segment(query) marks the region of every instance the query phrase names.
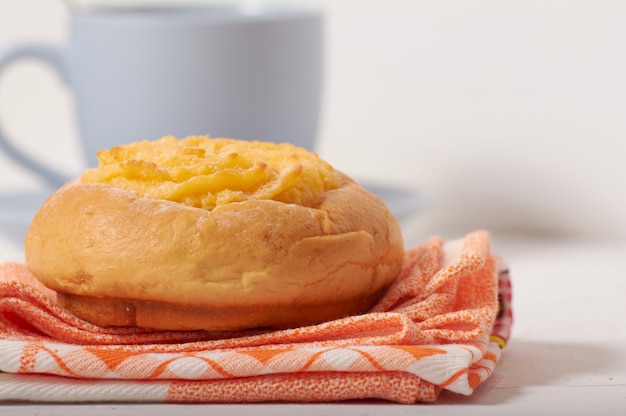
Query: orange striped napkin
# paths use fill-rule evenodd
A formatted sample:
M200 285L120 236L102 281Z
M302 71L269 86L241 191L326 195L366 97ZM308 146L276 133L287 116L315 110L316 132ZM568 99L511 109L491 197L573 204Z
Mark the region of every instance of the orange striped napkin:
M93 402L243 402L278 401L316 402L371 398L407 403L435 401L442 388L468 396L493 372L508 338L511 325L510 290L508 275L499 258L491 253L489 233L477 231L451 243L434 236L423 244L406 250L404 268L396 282L376 307L366 314L349 317L314 326L278 331L249 331L221 333L198 331L159 331L141 328L102 328L77 319L55 303L55 293L45 288L19 263L0 263L0 401Z

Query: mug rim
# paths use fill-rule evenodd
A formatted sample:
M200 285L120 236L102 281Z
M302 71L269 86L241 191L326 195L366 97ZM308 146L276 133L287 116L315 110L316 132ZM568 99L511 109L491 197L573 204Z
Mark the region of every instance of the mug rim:
M76 20L106 23L115 23L156 25L163 24L209 23L213 24L264 21L271 21L290 20L296 18L321 17L321 10L313 7L276 5L260 5L256 7L249 7L243 4L231 5L216 4L198 5L155 5L149 6L135 5L127 7L117 6L100 6L71 10L71 16Z

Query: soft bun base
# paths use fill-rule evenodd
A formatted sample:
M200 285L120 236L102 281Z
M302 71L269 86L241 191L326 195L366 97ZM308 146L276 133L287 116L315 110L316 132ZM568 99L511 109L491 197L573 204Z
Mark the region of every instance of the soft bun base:
M193 307L155 302L137 301L121 299L105 299L59 293L58 300L63 307L76 316L100 326L133 326L169 330L188 330L207 329L213 331L233 331L245 328L292 328L317 324L341 317L355 315L371 308L381 297L383 293L374 293L366 297L342 302L310 305L261 305L241 307Z
M255 200L224 205L210 211L168 201L149 199L103 184L85 184L74 181L63 186L46 201L32 222L25 240L26 262L32 273L45 285L59 293L60 301L80 318L103 326L139 326L169 329L237 330L262 326L280 328L312 324L368 311L396 278L402 266L404 248L399 224L380 200L342 174L342 187L324 193L323 201L314 208L268 200Z

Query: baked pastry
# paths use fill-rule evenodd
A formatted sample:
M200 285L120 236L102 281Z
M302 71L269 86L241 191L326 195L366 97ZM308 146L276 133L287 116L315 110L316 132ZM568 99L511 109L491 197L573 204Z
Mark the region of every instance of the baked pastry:
M99 167L85 171L80 178L67 183L49 197L32 221L24 241L27 266L42 283L58 293L59 302L78 317L101 326L136 326L175 330L237 330L260 327L285 328L309 325L368 311L394 281L401 268L404 250L399 224L382 201L311 152L289 145L195 136L179 139L169 136L156 141L137 142L98 152Z

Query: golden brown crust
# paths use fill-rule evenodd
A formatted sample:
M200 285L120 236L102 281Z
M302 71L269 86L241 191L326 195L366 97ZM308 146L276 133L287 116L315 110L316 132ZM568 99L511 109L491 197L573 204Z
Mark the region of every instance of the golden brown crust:
M368 310L395 278L400 270L404 249L399 224L383 203L343 174L342 187L326 192L320 205L313 209L266 199L227 204L209 211L173 202L143 198L108 185L69 182L48 199L34 219L26 236L25 249L27 264L35 276L55 291L78 316L103 325L136 325L170 329L240 329L259 326L284 327L315 323ZM89 303L113 307L123 305L134 312L104 314L105 309L95 313L86 312ZM216 311L228 312L229 319L217 318Z

